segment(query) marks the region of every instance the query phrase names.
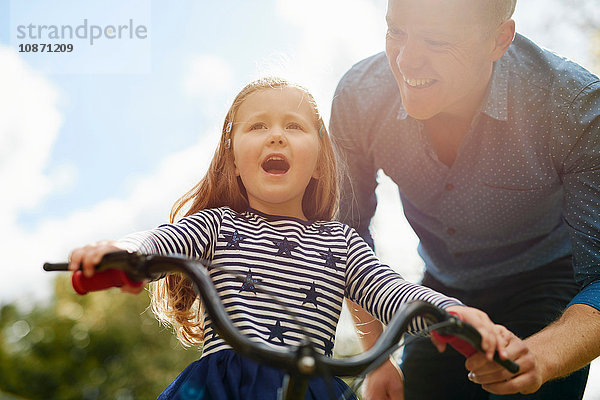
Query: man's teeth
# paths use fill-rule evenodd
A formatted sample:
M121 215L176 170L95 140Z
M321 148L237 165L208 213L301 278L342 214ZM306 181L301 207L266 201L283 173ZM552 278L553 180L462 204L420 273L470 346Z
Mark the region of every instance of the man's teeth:
M404 80L409 86L414 87L418 87L427 85L433 82L433 79L411 79L404 77L403 78Z

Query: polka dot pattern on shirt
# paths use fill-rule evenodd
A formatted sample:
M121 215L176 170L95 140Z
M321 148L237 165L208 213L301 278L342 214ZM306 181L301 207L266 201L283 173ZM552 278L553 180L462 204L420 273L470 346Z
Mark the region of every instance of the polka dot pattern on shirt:
M573 252L576 278L583 284L600 279L600 84L598 78L577 65L537 46L518 34L509 51L495 65L488 98L469 132L464 137L455 161L450 167L439 161L422 123L407 116L402 107L398 90L384 54L378 54L354 66L340 82L333 104L330 131L346 156L351 180L345 187L341 213L343 220L356 227L361 235L368 236L368 225L376 206L374 191L377 171L381 170L398 184L406 216L420 239L420 253L429 272L446 285L464 289L472 289L484 287L505 276L534 269Z

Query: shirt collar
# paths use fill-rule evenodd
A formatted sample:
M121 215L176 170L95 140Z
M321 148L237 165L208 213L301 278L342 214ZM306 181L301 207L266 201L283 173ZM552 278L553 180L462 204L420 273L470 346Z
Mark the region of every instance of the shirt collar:
M397 115L397 119L400 120L405 120L408 118L408 114L407 113L403 107L402 102L400 102L399 109Z
M485 103L481 109L481 112L497 120L506 121L508 112L507 107L508 101L507 97L508 93L508 76L507 69L501 58L499 61L495 62L492 74L490 81L490 85ZM400 101L399 109L397 115L397 120L406 120L408 116Z
M486 102L482 110L483 113L497 120L504 121L508 120L508 73L502 58L493 64L494 66L490 83L490 86Z

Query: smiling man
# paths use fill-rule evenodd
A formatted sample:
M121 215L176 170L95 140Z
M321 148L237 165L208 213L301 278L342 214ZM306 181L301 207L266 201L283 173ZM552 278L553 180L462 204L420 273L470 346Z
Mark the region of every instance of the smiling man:
M600 354L600 207L600 80L583 68L541 48L515 32L515 23L511 18L517 0L392 0L388 1L386 51L357 63L340 81L332 106L331 132L346 160L349 174L341 204L341 219L353 226L372 244L369 227L377 202L375 195L377 170L382 169L398 186L406 217L421 241L418 249L426 267L423 284L486 311L495 322L505 325L516 335L508 338L510 357L522 365L519 374L511 374L475 355L467 361L468 377L463 356L449 350L442 354L424 340L406 346L401 365L405 380L389 362L370 376L365 389L366 399L403 399L403 389L407 399L496 399L492 394L532 393L536 395L509 397L533 399L582 399L590 361ZM375 341L380 325L363 339L367 347ZM359 309L355 315L365 324L372 319Z

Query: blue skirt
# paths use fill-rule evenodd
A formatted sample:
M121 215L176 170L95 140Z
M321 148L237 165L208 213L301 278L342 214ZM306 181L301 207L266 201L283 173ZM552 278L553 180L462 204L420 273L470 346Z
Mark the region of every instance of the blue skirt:
M278 391L282 384L285 373L270 366L262 365L237 354L232 350L222 350L198 360L191 364L159 395L158 400L214 400L253 399L262 400L277 399ZM310 380L305 400L330 399L328 384L323 378L314 378ZM335 377L329 382L336 398L359 400L352 391L341 379Z

